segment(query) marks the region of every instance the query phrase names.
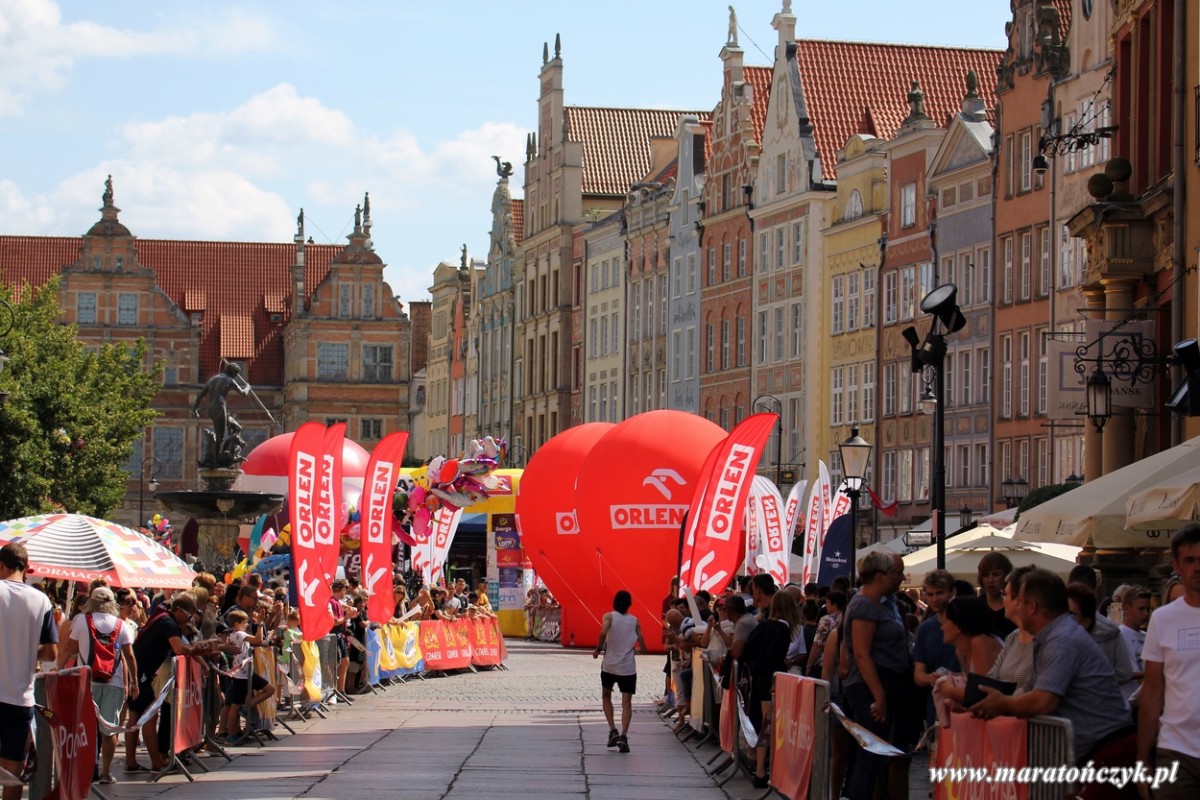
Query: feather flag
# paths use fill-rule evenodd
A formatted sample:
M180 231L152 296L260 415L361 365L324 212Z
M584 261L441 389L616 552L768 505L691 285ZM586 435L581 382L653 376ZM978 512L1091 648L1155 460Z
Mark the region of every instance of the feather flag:
M311 422L301 426L294 435L290 451L288 477L289 483L288 493L293 532L292 537L293 578L304 641L314 641L324 636L330 629L327 610L331 594L330 581L325 579L317 543L317 528L323 523L319 518L317 502L324 467L323 450L325 427L319 423Z
M367 616L369 621L384 624L394 616L395 606L390 589L393 564L392 526L393 522L392 501L409 436L408 432L398 431L390 434L376 445L369 461L361 504L362 535L361 544L362 585L368 592Z
M807 480L802 480L792 486L785 504L783 523L783 529L785 540L785 553L792 554L795 532L801 506L808 483Z
M779 586L786 584L789 578L790 549L783 527L782 499L778 489L771 481L761 476L757 476L752 486L748 512L752 511L757 525L761 552L756 555L755 564L758 570L770 574Z

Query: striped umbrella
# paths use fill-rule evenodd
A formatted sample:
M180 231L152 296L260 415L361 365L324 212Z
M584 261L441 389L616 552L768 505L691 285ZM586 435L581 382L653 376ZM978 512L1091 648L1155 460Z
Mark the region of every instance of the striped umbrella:
M196 574L186 563L158 543L136 531L109 521L78 514L54 513L20 518L0 523L0 544L15 541L24 543L28 552L30 570L35 576L76 581L105 578L111 586L135 588L189 588Z

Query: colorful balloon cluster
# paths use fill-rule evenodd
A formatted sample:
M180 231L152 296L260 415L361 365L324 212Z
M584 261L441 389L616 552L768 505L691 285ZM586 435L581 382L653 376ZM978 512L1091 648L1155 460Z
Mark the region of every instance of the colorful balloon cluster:
M485 500L488 496L487 485L481 480L500 466L507 456L507 442L489 436L468 442L466 451L461 457L453 459L437 456L424 468L413 473L412 477L416 485L407 493L397 492L394 509L404 511L400 516L401 524L410 525L414 537L419 540L427 539L434 515L440 508L447 507L452 509L465 508Z
M173 529L171 521L160 514L156 513L146 521L146 526L143 530L156 541L169 546Z

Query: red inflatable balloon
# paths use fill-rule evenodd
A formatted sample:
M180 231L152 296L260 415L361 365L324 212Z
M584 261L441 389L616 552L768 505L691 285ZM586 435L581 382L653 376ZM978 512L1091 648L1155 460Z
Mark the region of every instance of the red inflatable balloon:
M287 476L291 444L294 433L288 432L273 437L255 447L240 466L246 475L272 476ZM369 460L369 453L362 446L347 438L343 446L343 478L364 478Z
M596 443L616 426L610 423L587 423L564 430L535 451L523 474L516 505L522 548L540 577L561 605L560 640L564 646L594 646L598 636L602 606L597 607L599 587L596 581L579 581L581 565L589 559L595 561L594 546L588 547L580 533L574 506L576 478L580 466Z
M584 547L590 551L590 558L581 559L576 575L566 576L578 585L598 584L600 600L592 604L597 616L610 610L614 593L624 588L632 593L632 611L639 619L649 648L662 652L661 602L678 567L681 526L694 492L701 467L710 451L725 438L727 432L705 418L681 411L661 410L645 412L618 424L593 447L579 470L575 493L575 503Z

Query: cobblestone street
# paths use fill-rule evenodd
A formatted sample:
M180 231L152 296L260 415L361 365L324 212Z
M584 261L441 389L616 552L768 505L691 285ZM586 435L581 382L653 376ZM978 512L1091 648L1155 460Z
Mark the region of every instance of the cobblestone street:
M355 696L353 707L335 706L325 721L315 717L266 747L235 747L231 764L216 756L204 760L215 769L190 785L182 775L170 775L155 785L123 775L116 761L117 785L99 787L110 798L206 798L304 798L336 800L438 800L494 798L621 798L653 800L680 793L696 800L717 800L762 794L741 777L718 789L702 767L715 751L709 746L694 754L689 746L679 743L653 711L653 699L663 691L662 656L640 656L638 693L629 738L632 752L624 755L604 747L607 731L599 706L599 667L588 651L518 641L509 643L509 669L410 681L373 695Z

